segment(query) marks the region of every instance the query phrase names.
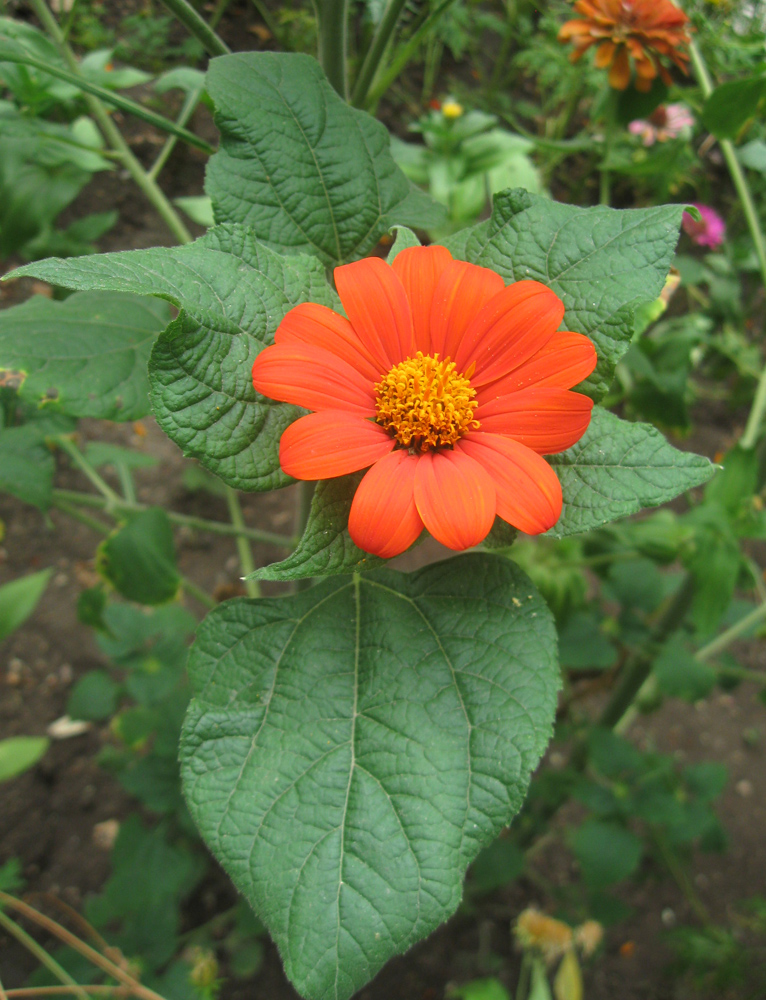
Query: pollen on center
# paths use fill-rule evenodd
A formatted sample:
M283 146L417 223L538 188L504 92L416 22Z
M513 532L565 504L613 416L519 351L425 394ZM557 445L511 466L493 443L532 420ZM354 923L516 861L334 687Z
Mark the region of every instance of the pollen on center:
M438 447L451 446L470 430L479 428L479 422L473 418L477 404L476 393L470 382L471 369L465 375L457 372L455 363L448 359L440 360L438 354L426 355L419 351L416 355L394 366L376 386L376 420L403 446L423 453Z

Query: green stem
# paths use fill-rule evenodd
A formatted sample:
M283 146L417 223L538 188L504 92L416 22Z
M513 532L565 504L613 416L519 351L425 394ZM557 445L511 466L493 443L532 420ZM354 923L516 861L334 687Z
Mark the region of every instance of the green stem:
M657 830L653 830L652 835L661 856L671 875L678 885L692 910L702 925L707 927L711 925L710 915L695 890L685 870L676 856L663 833Z
M299 539L303 536L309 519L311 505L315 490L315 482L303 481L298 484L298 492L295 521L295 533ZM298 592L308 589L313 585L313 578L305 577L294 582L294 590Z
M100 100L92 95L85 92L84 98L93 116L96 120L108 144L119 154L123 164L138 187L145 195L176 238L182 243L192 242L192 237L173 207L155 181L150 177L136 158ZM48 8L44 0L30 0L36 15L47 32L53 40L72 73L80 80L81 77L79 64L67 43L56 20Z
M226 496L232 524L237 531L236 538L236 545L246 592L249 598L258 598L260 594L260 588L257 580L248 578L256 569L249 541L244 532L245 527L244 520L237 492L230 487L226 487Z
M355 83L350 102L356 107L360 108L364 107L370 87L386 50L390 42L403 9L407 0L389 0L387 7L375 32L371 43Z
M122 462L116 462L115 466L120 483L121 490L126 501L132 503L136 502L136 496L135 489L131 472L128 466Z
M226 44L186 0L161 0L164 5L187 29L192 35L198 39L209 55L214 56L229 54L231 50Z
M247 528L238 529L227 523L178 513L171 511L166 511L168 517L173 523L199 530L229 536L241 534L254 541L272 545L289 550L295 547L296 539L270 532ZM53 494L54 500L59 499L84 506L116 509L131 512L141 512L149 509L150 505L126 502L118 497L116 502L109 504L104 498L91 494L61 489L54 489Z
M187 593L209 609L217 607L217 602L201 588L185 576L181 576L182 587Z
M347 8L348 0L314 0L317 18L318 46L318 59L329 82L343 99L347 101L347 25L348 17Z
M212 30L216 29L222 18L229 6L232 0L218 0L214 12L210 19L209 26Z
M83 1000L88 1000L87 994L82 990L76 982L43 947L0 909L0 925L14 937L44 965L52 975L62 983L70 987L74 995Z
M121 503L121 499L108 485L71 440L65 436L60 436L55 439L56 444L64 450L74 463L102 495L107 503L107 509Z
M180 126L186 125L201 97L204 87L200 86L188 92L175 123ZM169 135L163 147L154 163L147 173L150 179L155 180L163 168L178 141L176 136Z
M599 719L599 725L612 729L617 724L628 709L651 672L658 648L681 626L690 607L694 594L694 581L688 574L670 601L666 609L656 624L649 641L640 651L628 658L622 670L617 684Z
M389 88L412 58L420 46L431 27L456 0L444 0L422 23L394 57L389 67L379 77L373 88L369 92L366 103L367 109L374 108L382 96Z
M695 658L701 662L716 657L734 641L766 618L766 603L760 605L702 648L695 653Z
M63 500L53 497L52 501L52 505L75 520L85 525L97 533L105 536L110 534L112 530L109 526L74 507Z
M733 143L727 139L719 139L720 146L744 213L750 234L754 244L764 287L766 288L766 241L748 182L737 157ZM766 408L766 367L763 368L747 423L739 444L743 449L752 449L758 441ZM706 100L713 93L714 86L706 65L696 44L693 40L689 46L692 66L703 96Z

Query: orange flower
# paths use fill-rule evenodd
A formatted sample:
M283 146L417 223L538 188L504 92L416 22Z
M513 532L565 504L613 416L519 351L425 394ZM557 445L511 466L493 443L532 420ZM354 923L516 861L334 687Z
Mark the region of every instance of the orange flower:
M597 45L595 63L598 68L610 67L609 82L614 89L626 90L631 78L630 58L634 59L636 72L636 90L647 92L658 74L668 86L673 81L660 59L667 57L685 73L689 57L678 48L689 43L689 37L686 28L688 17L669 0L576 0L574 8L584 18L567 21L562 27L558 36L560 41L572 41L575 47L570 57L573 62L577 61L589 47Z
M565 307L553 292L536 281L520 281L505 287L502 278L491 270L452 259L446 247L413 247L398 254L392 266L373 256L335 269L335 282L348 319L319 304L307 303L293 308L278 326L274 345L260 352L253 367L254 387L264 395L316 411L298 419L281 435L280 466L295 479L314 480L337 477L370 467L354 495L348 525L352 539L363 550L387 558L400 554L416 540L424 527L445 546L461 551L483 541L497 515L528 534L548 530L560 516L562 501L559 480L542 455L563 451L577 441L588 427L593 401L568 389L592 372L597 358L591 341L579 333L557 332Z

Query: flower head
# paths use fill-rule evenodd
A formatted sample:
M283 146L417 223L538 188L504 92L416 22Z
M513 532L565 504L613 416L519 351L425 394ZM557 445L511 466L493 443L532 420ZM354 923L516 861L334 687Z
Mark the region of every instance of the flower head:
M458 102L453 99L447 99L441 106L441 112L444 117L449 120L453 120L462 116L464 112L463 106Z
M641 137L645 146L651 146L656 141L663 142L676 138L695 123L695 119L685 105L679 104L660 105L646 120L638 119L631 122L628 127L630 133Z
M669 0L575 0L574 9L583 17L565 22L559 33L559 41L572 41L575 47L570 57L574 63L593 45L597 45L595 63L598 68L610 67L609 82L614 89L625 90L631 82L631 58L635 65L637 90L646 92L651 89L652 82L659 74L668 86L672 80L662 60L668 58L685 73L688 56L679 49L690 41L686 28L688 17Z
M520 281L505 287L502 278L491 270L453 259L446 247L412 247L399 253L391 266L375 256L335 269L335 282L348 319L321 305L306 303L289 311L275 333L275 344L259 353L253 368L254 387L263 395L313 410L288 427L280 441L280 464L287 474L303 480L329 479L368 468L354 496L349 519L350 537L365 551L387 558L400 554L416 540L424 527L444 545L459 551L482 542L496 515L528 534L542 533L556 523L562 508L561 486L543 455L563 451L581 438L590 421L592 400L569 390L592 372L597 360L593 344L582 334L557 331L565 312L562 302L550 289L535 281Z
M683 213L682 224L683 228L695 244L713 249L717 249L724 241L726 233L726 226L724 220L712 207L699 203L693 203L700 213L701 218L698 222L687 212Z

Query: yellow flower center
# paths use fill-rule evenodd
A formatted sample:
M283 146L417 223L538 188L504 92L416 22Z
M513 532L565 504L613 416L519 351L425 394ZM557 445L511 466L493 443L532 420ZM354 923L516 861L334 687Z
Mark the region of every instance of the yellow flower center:
M376 386L376 420L403 446L423 453L434 448L454 445L468 430L479 428L479 422L474 419L474 411L477 405L476 394L469 381L473 366L464 374L457 373L455 363L448 359L439 360L438 354L431 356L418 351L416 355L394 366Z

